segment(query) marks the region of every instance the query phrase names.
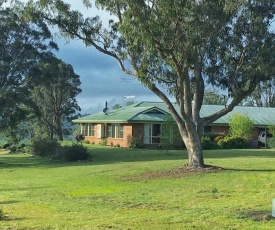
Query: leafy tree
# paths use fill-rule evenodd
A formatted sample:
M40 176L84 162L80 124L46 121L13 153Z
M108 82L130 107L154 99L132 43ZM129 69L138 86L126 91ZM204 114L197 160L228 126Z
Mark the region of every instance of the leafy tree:
M254 123L253 122L248 116L249 115L243 114L238 113L230 117L229 118L229 128L230 136L240 137L246 139L246 140L250 140L251 138L251 134L254 127Z
M206 89L208 90L205 90L205 92L203 100L203 104L208 105L226 105L226 102L228 98L226 98L228 97L224 95L220 95L215 91L210 89Z
M243 101L243 104L249 106L268 107L275 107L275 79L273 75L273 78L267 81L259 83L253 93L247 98Z
M275 126L274 124L269 126L268 125L267 136L265 137L269 147L273 149L275 148Z
M135 103L134 101L128 101L126 102L126 106L127 106L131 105Z
M115 104L112 108L113 110L118 109L123 107L119 104Z
M32 106L33 110L40 121L40 126L44 128L50 137L53 138L56 134L60 140L63 141L63 136L62 123L67 120L69 121L77 116L77 112L81 110L76 100L76 96L81 92L80 85L81 83L78 75L74 73L73 67L67 64L53 56L48 54L38 66L32 70L26 79L30 87L29 89L30 101L29 105Z
M25 119L28 113L28 109L25 105L27 97L23 96L26 92L26 88L24 82L24 78L32 67L35 66L40 59L42 53L48 52L53 49L57 49L56 44L52 42L50 33L46 25L40 20L36 20L35 22L29 23L23 21L13 12L9 9L2 8L0 3L0 85L0 131L6 128L10 129L12 126L16 126L21 120Z
M115 104L112 108L113 110L118 109L123 107L119 104ZM126 102L126 106L127 106L131 105L135 103L134 101L128 101Z
M171 115L168 115L166 118L165 122L162 124L161 131L161 135L160 139L162 147L166 149L168 154L168 151L172 148L184 148L184 145L181 137L180 136L178 129Z
M167 106L179 129L180 133L188 151L190 167L204 167L201 139L203 128L208 124L228 113L246 97L252 93L255 88L261 81L269 79L275 72L274 62L275 40L271 25L274 18L275 8L275 0L237 1L225 1L217 0L199 1L187 0L183 1L159 0L117 0L111 1L99 0L91 1L87 0L83 1L87 7L92 7L93 3L98 7L111 13L113 18L109 22L109 28L104 28L98 16L86 18L79 12L71 10L69 5L60 0L29 1L26 10L26 15L34 19L42 18L52 25L57 25L64 36L80 39L88 46L93 46L99 51L116 59L122 70L127 74L135 76L140 82L158 96ZM226 108L206 117L200 117L200 111L203 101L205 84L224 90L229 89L232 99ZM174 97L179 107L177 111L167 96L167 91Z

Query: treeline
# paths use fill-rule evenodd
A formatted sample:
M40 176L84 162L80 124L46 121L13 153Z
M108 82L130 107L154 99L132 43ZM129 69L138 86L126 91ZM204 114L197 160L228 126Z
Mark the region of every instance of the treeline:
M80 110L76 97L81 91L80 86L80 77L74 71L72 66L57 58L54 53L58 51L58 46L53 40L52 34L47 26L43 21L38 19L31 22L27 22L11 9L3 7L3 3L0 3L0 109L0 131L9 143L18 143L21 139L26 138L32 139L36 136L45 136L51 139L56 138L62 141L64 135L71 133L71 127L68 122L77 117ZM17 12L21 11L17 9Z

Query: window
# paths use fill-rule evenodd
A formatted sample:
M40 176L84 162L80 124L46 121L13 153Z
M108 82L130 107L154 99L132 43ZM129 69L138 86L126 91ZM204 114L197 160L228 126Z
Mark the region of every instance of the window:
M95 136L95 128L94 124L89 124L89 136Z
M84 123L85 124L81 124L81 134L85 136L94 136L95 133L93 132L95 131L94 124L90 124Z
M161 126L161 124L144 124L144 142L145 144L149 144L160 143Z
M85 136L86 136L86 124L81 124L81 134Z
M115 138L123 138L123 125L121 124L108 124L107 128L108 132L108 137Z

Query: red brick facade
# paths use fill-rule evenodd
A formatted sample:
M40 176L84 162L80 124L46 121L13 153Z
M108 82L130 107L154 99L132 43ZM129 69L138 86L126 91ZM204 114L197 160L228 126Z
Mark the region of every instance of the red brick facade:
M131 137L133 132L133 128L132 124L123 124L123 138L115 138L107 137L107 133L106 124L95 124L95 127L94 136L85 136L85 140L87 140L92 144L99 144L105 140L107 141L107 145L111 146L128 147L129 147L129 137ZM105 133L101 135L101 137L98 136L100 125L105 125L104 131Z
M131 124L125 123L127 124L123 124L123 138L113 138L107 137L107 130L105 127L104 131L105 133L101 135L101 139L98 135L98 130L100 126L101 125L107 125L105 124L95 124L94 132L94 136L85 136L85 140L87 140L92 144L99 144L105 140L107 141L107 145L110 146L129 147L131 142L131 138L134 137L139 139L142 145L143 145L144 132L144 124L142 123L137 123ZM223 133L227 135L229 131L229 127L227 126L220 126L214 125L212 126L211 127L211 133ZM254 128L253 133L252 131L251 142L254 146L258 139L259 132L259 128ZM155 146L155 144L147 144L146 147L153 146Z

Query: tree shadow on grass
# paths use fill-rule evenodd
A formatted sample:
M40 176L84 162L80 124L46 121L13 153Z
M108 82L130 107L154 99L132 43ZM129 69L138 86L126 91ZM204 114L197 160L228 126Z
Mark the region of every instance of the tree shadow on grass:
M5 215L2 221L18 221L25 220L28 218L18 217L14 217Z
M14 200L9 200L7 201L2 201L1 200L0 205L6 205L13 204L20 203L20 201Z
M25 154L15 154L5 153L0 154L0 168L21 168L19 167L28 168L34 167L49 168L60 167L90 165L99 165L112 164L122 162L134 162L159 161L182 160L182 165L187 164L188 155L186 150L172 150L154 149L156 150L148 149L138 149L118 148L114 148L108 147L104 148L90 147L89 151L91 155L91 161L66 162L62 162L57 160L51 160L46 158L42 158ZM255 158L275 158L275 151L270 150L254 149L236 149L234 150L208 150L204 151L204 158L209 160L210 159L218 159L250 157Z
M232 168L225 168L223 169L229 171L244 172L275 172L275 169L248 169Z
M91 160L84 161L70 162L64 162L57 160L53 160L34 156L25 154L21 158L20 154L10 154L8 153L0 155L0 168L18 168L45 167L49 168L58 167L77 166L112 164L120 162L144 162L148 161L171 160L186 160L187 156L186 152L179 151L166 153L166 151L162 150L127 149L125 148L94 148L89 150L91 156Z
M235 149L225 150L221 150L215 149L217 150L205 150L204 153L205 158L230 158L249 157L260 157L271 158L275 158L275 150L269 149Z
M250 210L246 211L242 211L242 212L238 214L237 218L240 219L252 219L254 221L275 221L275 217L272 216L270 211L265 211L253 210Z

